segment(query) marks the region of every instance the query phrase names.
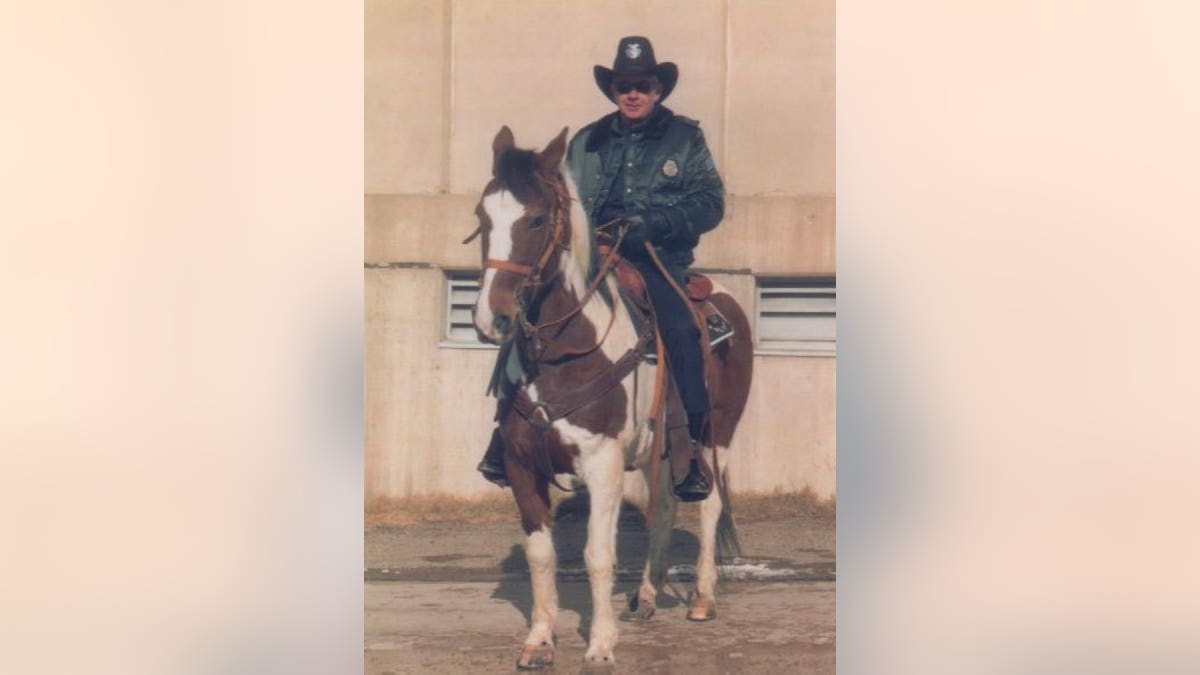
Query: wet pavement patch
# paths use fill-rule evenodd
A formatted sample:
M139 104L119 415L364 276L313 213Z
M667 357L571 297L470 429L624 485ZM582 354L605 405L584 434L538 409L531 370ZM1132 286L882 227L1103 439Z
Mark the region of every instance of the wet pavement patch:
M453 554L446 554L444 555L438 555L422 556L421 559L429 562L438 563L456 562L456 561L475 558L486 558L489 556L481 555Z
M719 578L723 581L811 582L836 580L836 562L817 562L802 564L775 558L738 558L717 566ZM475 568L456 566L423 566L396 568L365 568L364 581L489 582L528 579L528 569ZM691 582L695 580L695 566L691 564L675 564L668 569L668 581ZM564 566L557 570L558 581L587 581L586 567ZM642 567L617 567L615 577L617 581L633 582L641 579ZM451 556L429 556L425 558L448 558ZM484 556L460 556L463 558Z

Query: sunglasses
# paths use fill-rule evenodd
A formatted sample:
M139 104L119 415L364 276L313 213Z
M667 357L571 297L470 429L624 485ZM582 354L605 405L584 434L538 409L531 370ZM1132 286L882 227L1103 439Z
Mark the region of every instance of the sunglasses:
M615 83L612 87L620 94L627 94L634 89L640 93L647 94L653 90L654 86L653 82L649 80L639 80L635 81L626 81Z

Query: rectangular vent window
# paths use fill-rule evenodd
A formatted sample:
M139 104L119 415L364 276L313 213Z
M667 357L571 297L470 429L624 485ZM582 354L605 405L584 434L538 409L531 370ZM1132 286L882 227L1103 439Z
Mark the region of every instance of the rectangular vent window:
M757 279L756 336L758 349L833 354L836 350L836 280L832 278L772 278L762 277Z
M448 272L446 276L446 306L444 328L444 340L453 345L485 346L486 344L479 340L473 321L473 311L479 291L479 273L475 271L463 271L461 272Z

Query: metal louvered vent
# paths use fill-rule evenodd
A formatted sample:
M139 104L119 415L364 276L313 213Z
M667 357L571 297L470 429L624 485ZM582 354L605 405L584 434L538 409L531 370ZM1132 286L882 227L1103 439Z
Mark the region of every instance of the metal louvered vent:
M446 300L444 341L450 346L490 346L480 341L474 325L472 312L479 292L479 273L475 271L455 271L446 273Z
M759 350L801 352L833 355L836 351L836 278L758 278L757 283L757 319L756 334Z

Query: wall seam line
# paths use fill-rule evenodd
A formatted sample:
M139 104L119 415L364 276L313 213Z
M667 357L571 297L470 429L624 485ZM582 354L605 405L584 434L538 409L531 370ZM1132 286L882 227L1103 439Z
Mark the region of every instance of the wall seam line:
M443 113L443 122L446 133L442 137L442 167L440 179L442 193L450 193L453 128L454 82L453 52L454 42L453 0L443 0L443 32L444 36L443 59L443 80L445 88L442 99Z
M730 126L729 121L730 101L729 103L731 48L731 16L730 5L733 0L723 0L724 23L723 42L723 53L722 102L723 107L722 116L722 131L721 154L722 164L726 170L725 183L728 184L728 173L730 164L728 155L729 145L728 135Z

